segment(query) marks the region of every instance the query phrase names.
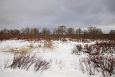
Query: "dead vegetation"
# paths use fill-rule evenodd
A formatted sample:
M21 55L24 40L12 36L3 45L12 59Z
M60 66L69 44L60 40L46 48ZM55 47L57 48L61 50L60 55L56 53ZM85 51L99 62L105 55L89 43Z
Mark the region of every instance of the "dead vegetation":
M29 70L32 66L33 68L33 70L37 72L37 71L42 70L40 71L47 70L49 68L50 64L50 63L46 61L41 59L42 58L37 57L34 55L26 54L28 55L17 54L19 55L16 55L14 56L12 64L7 67L7 68L18 69L16 68L21 69Z
M43 44L43 48L53 49L54 47L52 41L44 41Z
M85 55L87 52L88 58L86 58L80 61L81 68L83 72L88 72L89 75L95 75L97 73L101 73L103 77L109 77L113 75L114 73L115 75L115 55L114 57L115 53L115 46L113 42L112 43L110 42L103 42L102 40L102 42L91 45L89 45L87 44L83 46L79 45L75 46L75 48L73 50L72 54L79 55L80 53L84 53Z
M21 55L29 53L31 49L30 47L23 47L21 48L13 48L8 51L9 52L16 54L23 54Z

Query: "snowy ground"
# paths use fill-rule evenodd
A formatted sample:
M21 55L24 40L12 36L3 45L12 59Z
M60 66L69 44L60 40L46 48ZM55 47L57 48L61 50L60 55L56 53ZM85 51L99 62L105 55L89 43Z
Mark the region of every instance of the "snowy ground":
M40 41L34 41L18 40L8 40L6 41L0 41L0 77L101 77L101 75L99 73L95 75L90 76L86 73L88 72L83 72L81 68L80 61L81 60L84 58L87 58L87 54L76 55L72 54L72 49L73 49L75 45L80 44L82 45L87 44L93 44L96 42L84 43L72 41L68 41L64 42L60 41L52 41L52 46L54 47L50 47L44 46L44 40ZM36 58L38 58L38 56L43 60L44 60L50 63L50 65L48 69L43 71L40 70L36 72L32 70L34 69L32 68L30 68L27 72L25 69L21 69L17 68L15 69L7 68L12 62L15 55L14 53L18 52L19 51L27 51L29 54L36 55Z

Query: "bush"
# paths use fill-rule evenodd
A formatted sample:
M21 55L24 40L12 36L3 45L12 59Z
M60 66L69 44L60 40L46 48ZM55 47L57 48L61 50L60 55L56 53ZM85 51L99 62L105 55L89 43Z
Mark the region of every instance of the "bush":
M81 45L76 45L72 51L72 54L74 54L78 55L82 50L83 49Z
M82 52L85 53L89 54L88 55L88 58L86 58L80 61L81 70L84 72L86 72L90 75L95 75L95 74L100 72L101 73L103 77L109 77L113 75L114 73L115 75L115 58L113 54L115 54L114 51L115 53L115 45L109 41L108 42L100 41L102 42L91 45L87 45L89 44L84 45L84 47L83 47L80 45L75 46L72 52L73 53L77 55Z
M49 67L49 62L46 61L39 58L36 58L35 55L31 56L30 54L26 55L18 54L20 55L15 56L11 65L7 67L9 67L13 69L19 68L20 69L24 69L28 70L32 65L34 65L34 69L35 71L42 70L42 71L48 69Z

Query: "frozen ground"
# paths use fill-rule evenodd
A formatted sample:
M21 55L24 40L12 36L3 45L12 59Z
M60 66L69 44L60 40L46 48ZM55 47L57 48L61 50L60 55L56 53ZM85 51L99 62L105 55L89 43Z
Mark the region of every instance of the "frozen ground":
M87 54L83 54L77 55L72 54L72 49L73 49L75 45L80 44L82 45L87 44L93 44L96 42L84 43L76 42L72 41L68 41L64 42L60 41L52 41L52 46L48 47L49 46L44 46L44 45L46 41L42 40L43 41L35 41L17 40L8 40L6 41L0 41L0 77L101 77L101 75L99 73L95 75L90 76L86 73L88 72L83 72L81 68L80 61L81 60L85 58L87 58ZM43 71L42 70L36 71L38 72L33 71L33 69L32 67L28 70L16 68L16 69L7 68L7 66L9 66L11 64L16 53L16 52L20 52L18 51L23 51L28 53L32 55L34 54L36 57L37 59L38 57L40 58L50 63L50 64L49 68Z

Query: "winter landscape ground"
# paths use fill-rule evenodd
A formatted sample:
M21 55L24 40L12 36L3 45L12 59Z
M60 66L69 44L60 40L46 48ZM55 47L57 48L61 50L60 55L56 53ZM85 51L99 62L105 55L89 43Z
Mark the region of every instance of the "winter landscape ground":
M115 77L115 0L0 0L0 77Z
M107 40L94 40L96 41L91 40L87 40L83 41L79 40L71 40L67 39L65 40L49 40L51 41L45 40L34 41L20 40L6 40L0 41L0 77L115 77L115 45L111 44L111 41ZM109 41L109 46L108 44Z

